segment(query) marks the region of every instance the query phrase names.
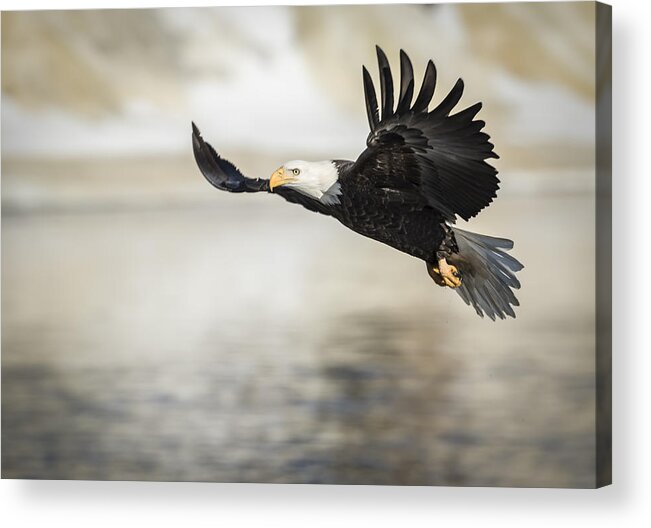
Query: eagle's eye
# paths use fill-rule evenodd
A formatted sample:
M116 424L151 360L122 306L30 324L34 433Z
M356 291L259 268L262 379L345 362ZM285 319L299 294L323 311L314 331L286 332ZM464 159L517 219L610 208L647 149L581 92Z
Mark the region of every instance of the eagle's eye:
M296 168L294 168L293 170L292 168L292 173L296 176L298 176L300 173L300 169Z

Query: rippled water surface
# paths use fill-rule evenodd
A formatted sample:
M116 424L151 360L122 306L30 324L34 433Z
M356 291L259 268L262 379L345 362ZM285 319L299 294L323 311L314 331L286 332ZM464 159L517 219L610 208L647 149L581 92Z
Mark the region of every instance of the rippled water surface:
M421 262L351 233L333 221L267 196L242 197L214 193L215 204L193 208L4 215L2 228L2 477L69 479L119 479L441 485L586 486L594 484L594 199L586 194L498 200L471 228L515 239L517 256L524 262L518 319L495 323L478 318L453 292L435 287Z

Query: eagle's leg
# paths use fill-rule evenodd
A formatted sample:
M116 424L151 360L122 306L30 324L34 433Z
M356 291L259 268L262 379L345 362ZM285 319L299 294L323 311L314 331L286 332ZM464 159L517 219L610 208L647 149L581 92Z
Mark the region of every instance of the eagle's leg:
M436 261L429 261L426 263L429 274L436 284L453 288L458 288L461 284L461 276L456 266L449 264L445 258L459 251L454 236L453 230L446 224L440 224L446 233L436 253Z

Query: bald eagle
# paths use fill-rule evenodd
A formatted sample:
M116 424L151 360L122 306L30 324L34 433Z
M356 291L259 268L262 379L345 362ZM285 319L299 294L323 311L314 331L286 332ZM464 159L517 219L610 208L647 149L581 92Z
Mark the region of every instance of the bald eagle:
M440 286L452 288L481 316L496 318L515 317L513 306L520 305L512 290L521 287L515 273L523 268L522 264L506 252L513 247L513 241L465 231L453 225L458 217L467 221L491 203L499 187L496 169L485 161L490 158L498 158L488 135L482 131L485 122L474 119L481 107L480 102L451 115L465 87L461 78L434 109L428 110L436 86L437 72L432 60L428 62L419 92L413 102L415 83L412 64L405 51L400 50L400 81L397 102L394 106L394 82L387 56L376 46L380 85L380 106L372 79L366 67L362 68L363 89L370 132L366 141L367 147L356 160L288 161L267 179L247 178L230 162L218 155L208 142L204 141L196 125L192 123L193 151L199 168L206 179L218 189L233 192L266 192L276 194L311 211L333 217L350 229L424 261L431 279Z

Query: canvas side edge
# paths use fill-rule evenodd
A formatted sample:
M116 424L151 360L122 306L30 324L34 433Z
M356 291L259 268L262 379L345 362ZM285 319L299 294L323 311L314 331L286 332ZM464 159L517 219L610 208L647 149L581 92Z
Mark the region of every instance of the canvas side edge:
M595 77L596 127L595 133L596 149L595 165L596 175L596 487L602 487L612 483L612 9L610 5L595 2L596 14L596 58Z

